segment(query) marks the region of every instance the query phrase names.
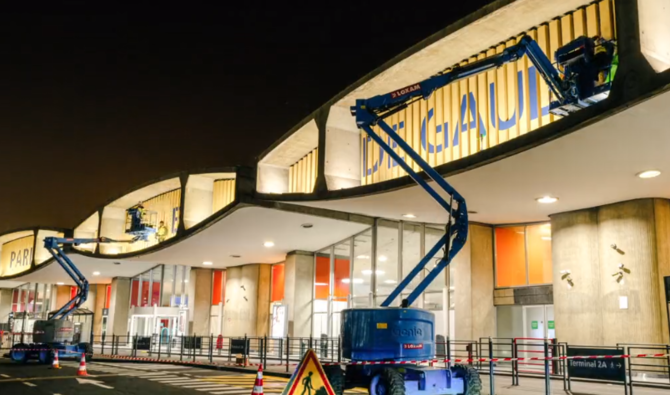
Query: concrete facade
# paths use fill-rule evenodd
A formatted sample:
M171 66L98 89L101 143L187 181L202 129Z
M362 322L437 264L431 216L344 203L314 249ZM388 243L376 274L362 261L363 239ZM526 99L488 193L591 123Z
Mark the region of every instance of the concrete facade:
M639 199L575 212L552 215L552 241L554 280L554 296L557 339L574 344L612 345L618 343L668 343L667 321L662 283L664 276L669 276L668 253L669 202L664 199ZM575 285L571 289L561 278L568 270ZM631 272L623 274L623 281L616 283L617 274L621 265Z
M194 295L193 322L192 333L205 335L210 333L210 313L212 297L212 279L213 271L210 269L205 269L200 268L191 270L191 277L194 288Z
M105 306L105 300L106 296L107 284L98 284L90 286L95 289L96 297L93 310L94 314L93 319L93 335L97 337L102 335L102 321L103 313Z
M271 265L251 264L226 269L226 298L224 310L223 336L263 336L267 334L269 326L269 295L271 269Z
M311 336L311 322L314 281L314 258L312 253L299 251L295 251L288 254L285 263L285 292L284 299L285 303L288 307L288 335L292 337L307 337Z

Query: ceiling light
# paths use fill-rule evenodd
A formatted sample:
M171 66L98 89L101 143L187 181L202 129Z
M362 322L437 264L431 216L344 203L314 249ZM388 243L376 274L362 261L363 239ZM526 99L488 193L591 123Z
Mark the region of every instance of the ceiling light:
M266 241L265 243L264 241L264 247L265 247L269 248L274 246L275 245L274 242L270 241Z
M537 198L536 200L537 202L545 204L549 204L554 203L559 200L557 199L559 198L548 196L544 196L540 198Z
M231 258L236 258L234 259L241 258L241 255L230 255Z
M315 283L315 286L327 286L330 284L326 283Z
M543 235L542 240L546 240L548 241L552 240L552 238L548 236L544 236Z
M359 255L355 258L360 259L368 259L371 257L367 255Z
M208 266L214 265L213 264L213 263L209 261L205 261L204 260L203 265Z
M188 283L189 281L190 280L186 279L185 278L184 283Z
M97 276L101 274L99 271L95 271L91 274L93 274L93 276Z
M309 223L306 223L301 225L302 228L308 229L313 227L313 224Z
M661 173L660 171L656 170L648 170L637 174L638 177L643 179L654 178L660 175Z
M364 282L364 280L363 279L355 278L353 280L354 285L355 284L360 284ZM344 278L346 279L342 279L342 283L348 284L352 282L349 278Z
M372 274L372 270L367 269L362 271L362 274L366 275L370 275ZM378 275L382 275L386 273L385 272L381 270L377 270L374 272Z
M62 282L57 282L56 285L64 285L64 283Z
M409 213L405 214L404 214L401 216L405 218L409 218L411 219L416 218L416 215Z
M386 256L382 255L381 256L380 255L378 259L380 262L384 262L387 261L388 258Z
M398 282L395 280L387 279L389 280L385 280L384 283L389 284L395 284Z

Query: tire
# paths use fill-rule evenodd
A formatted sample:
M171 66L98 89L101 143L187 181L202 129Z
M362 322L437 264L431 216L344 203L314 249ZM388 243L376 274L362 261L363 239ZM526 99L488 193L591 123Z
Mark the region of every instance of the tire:
M85 354L87 362L89 362L93 360L93 347L91 343L79 343L78 345L78 349ZM80 356L79 359L81 359Z
M403 374L397 370L392 368L385 368L383 371L374 377L370 384L369 391L369 395L405 395L405 382Z
M17 350L26 350L32 347L23 343L19 343L12 347L10 354L11 360L15 362L22 363L26 363L28 360L30 351L14 351Z
M45 344L40 344L42 345L38 345L39 349L43 350L45 351L37 351L39 363L46 364L48 365L52 363L53 359L53 351L50 346L49 346Z
M474 367L467 365L456 364L452 369L453 374L457 377L463 378L464 382L464 386L465 390L464 395L481 395L482 386L481 379L478 371Z
M325 374L332 388L335 395L343 395L345 387L345 377L344 372L339 365L334 366L325 366L324 369Z

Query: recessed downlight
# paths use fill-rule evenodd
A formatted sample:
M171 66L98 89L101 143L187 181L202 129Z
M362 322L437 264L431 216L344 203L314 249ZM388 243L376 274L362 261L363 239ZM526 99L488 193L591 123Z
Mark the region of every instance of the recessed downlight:
M558 201L558 198L550 196L542 196L544 197L537 198L536 201L543 204L549 204L554 203Z
M661 173L660 171L656 170L646 170L648 171L644 171L637 174L638 177L643 179L654 178L660 175Z
M386 256L382 255L378 257L378 259L380 262L384 262L388 260L388 258Z
M411 219L416 218L416 215L409 213L405 213L407 214L403 214L402 217Z
M373 271L369 269L365 269L367 270L362 270L362 274L367 275L371 275ZM378 275L384 275L385 273L385 271L381 270L377 270L374 272Z
M57 282L56 285L64 285L64 282Z
M366 255L359 255L355 258L360 259L370 259L370 256Z
M210 266L213 265L213 262L209 261L204 261L202 264L206 266Z
M99 271L95 271L91 274L94 276L97 276L101 274Z
M274 246L275 244L275 243L271 241L268 241L264 242L264 247L269 248Z
M384 283L389 284L396 284L397 282L396 280L388 279L389 280L385 280Z

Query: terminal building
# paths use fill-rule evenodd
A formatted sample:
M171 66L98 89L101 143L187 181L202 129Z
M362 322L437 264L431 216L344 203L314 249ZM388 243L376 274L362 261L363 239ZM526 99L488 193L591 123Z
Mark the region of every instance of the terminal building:
M498 0L399 54L314 111L263 152L254 167L234 167L170 174L114 196L72 228L25 228L0 235L0 326L13 333L31 333L34 320L47 317L77 293L73 282L42 246L46 236L126 238L127 209L141 202L161 234L141 242L68 246L66 252L92 285L89 299L75 314L81 336L166 334L173 335L336 337L340 334L340 311L349 307L378 306L445 232L446 214L383 150L358 129L348 108L358 99L386 93L422 80L441 71L501 52L527 33L551 59L556 48L582 35L616 41L618 64L608 99L564 118L549 113L550 91L527 58L449 85L393 115L388 124L467 199L470 219L468 244L415 304L436 314L436 333L459 341L483 338L549 338L572 344L597 345L669 343L668 294L663 278L670 276L670 33L670 3L666 0L515 0ZM416 165L395 145L397 152L416 169ZM435 266L429 263L422 277Z

